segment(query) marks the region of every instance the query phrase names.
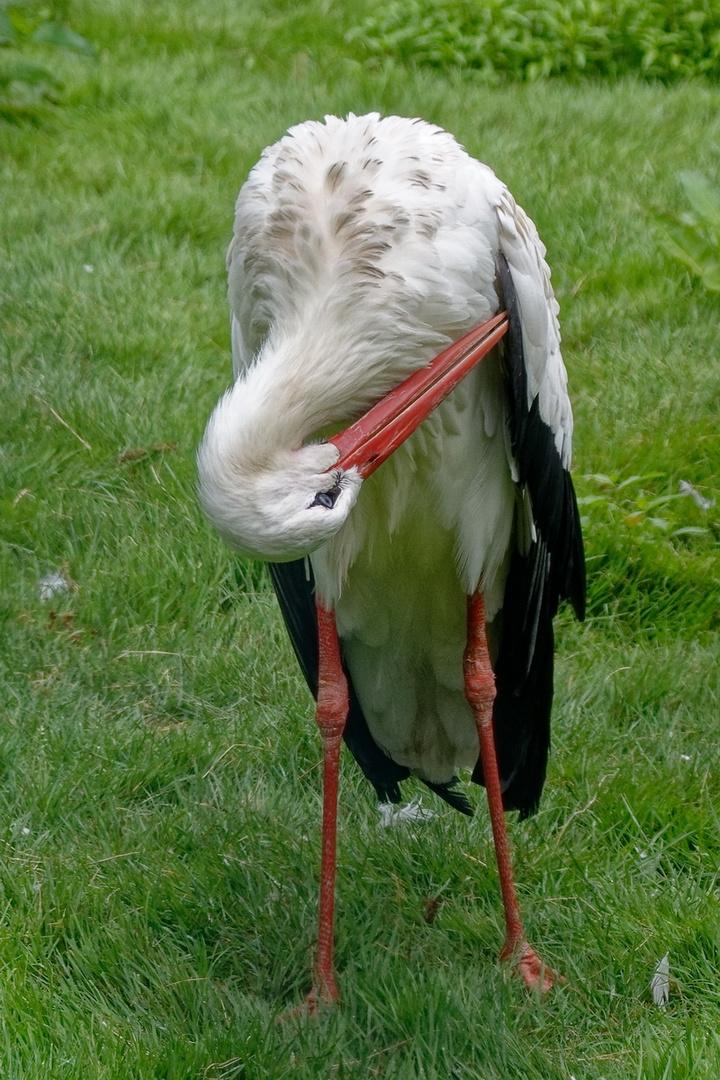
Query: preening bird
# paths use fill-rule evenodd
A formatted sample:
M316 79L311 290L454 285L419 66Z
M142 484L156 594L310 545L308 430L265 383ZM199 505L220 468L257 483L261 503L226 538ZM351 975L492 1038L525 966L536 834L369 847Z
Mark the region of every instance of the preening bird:
M338 998L332 959L337 769L342 737L382 801L398 802L401 783L413 774L460 812L471 813L469 800L457 784L460 769L487 788L507 924L503 956L513 959L528 985L548 988L553 978L524 937L514 891L502 808L527 816L537 808L546 772L552 691L553 617L564 598L583 616L585 581L579 518L570 474L572 417L550 274L536 228L491 169L470 157L449 133L422 121L371 115L302 123L264 152L239 194L228 264L235 383L214 410L198 453L200 499L208 518L236 550L269 562L279 603L306 680L317 699L316 717L323 741L325 789L318 956L309 1006Z

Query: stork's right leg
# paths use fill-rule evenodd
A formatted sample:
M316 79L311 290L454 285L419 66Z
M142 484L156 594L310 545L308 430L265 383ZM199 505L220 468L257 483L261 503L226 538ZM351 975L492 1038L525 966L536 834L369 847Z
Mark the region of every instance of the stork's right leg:
M319 1003L334 1003L340 998L335 980L333 961L337 815L339 763L342 738L349 706L348 684L343 669L334 614L323 606L318 599L316 604L319 646L319 666L317 704L315 717L321 734L323 750L323 811L318 943L313 987L307 999L309 1012L314 1012Z

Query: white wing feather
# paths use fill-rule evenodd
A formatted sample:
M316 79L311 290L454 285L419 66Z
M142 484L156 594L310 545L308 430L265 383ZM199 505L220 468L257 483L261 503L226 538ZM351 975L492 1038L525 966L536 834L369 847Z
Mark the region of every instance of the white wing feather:
M521 317L528 390L528 409L537 396L541 417L553 432L558 452L565 467L570 467L573 421L567 386L567 376L560 350L559 307L552 288L549 268L545 260L546 250L533 223L516 203L509 191L503 187L502 195L496 207L499 227L499 245L507 260L515 285Z

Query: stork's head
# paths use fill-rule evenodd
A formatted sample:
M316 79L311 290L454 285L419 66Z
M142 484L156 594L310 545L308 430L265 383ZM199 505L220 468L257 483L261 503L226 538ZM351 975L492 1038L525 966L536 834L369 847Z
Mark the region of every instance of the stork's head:
M207 516L229 543L243 553L270 561L288 561L309 554L338 533L355 503L362 482L389 457L480 360L496 345L508 328L508 316L503 311L479 325L438 354L426 367L413 373L331 441L291 448L303 426L293 419L297 399L289 397L286 414L268 408L268 394L248 392L247 380L239 379L214 410L198 453L199 497Z
M362 481L357 469L333 468L340 455L333 443L317 443L290 449L273 441L271 430L258 428L249 417L243 424L238 414L235 389L242 390L237 385L221 400L210 419L198 453L199 497L204 510L213 525L232 547L246 555L269 561L282 562L305 556L333 537L345 522L356 500Z

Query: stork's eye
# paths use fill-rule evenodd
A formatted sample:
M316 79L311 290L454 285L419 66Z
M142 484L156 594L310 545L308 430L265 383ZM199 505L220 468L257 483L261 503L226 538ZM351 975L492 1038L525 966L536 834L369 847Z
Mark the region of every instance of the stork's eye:
M337 483L334 487L325 492L318 492L311 506L322 506L328 509L333 509L336 501L340 494L341 490L340 485Z

